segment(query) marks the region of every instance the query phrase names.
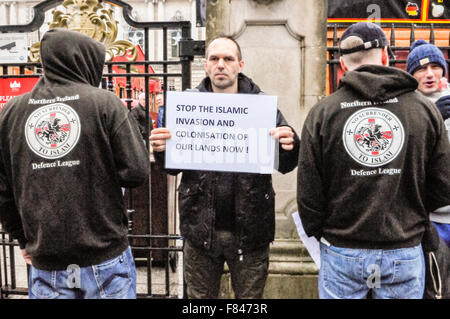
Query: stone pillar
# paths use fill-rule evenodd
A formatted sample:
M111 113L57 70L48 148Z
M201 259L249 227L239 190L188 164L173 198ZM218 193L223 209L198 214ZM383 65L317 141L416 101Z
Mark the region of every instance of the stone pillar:
M16 2L16 11L17 21L16 23L20 25L27 24L32 21L32 13L33 9L26 3Z
M293 126L299 135L305 118L312 106L325 96L326 72L326 32L327 0L309 1L305 0L210 0L207 7L207 41L220 33L232 36L241 46L245 64L243 72L250 77L268 94L278 96L279 108L291 126ZM299 239L291 214L297 210L296 196L297 194L296 171L283 175L277 172L273 174L274 186L276 194L276 239L271 248L269 275L264 296L268 298L312 298L317 296L317 269Z
M150 56L149 59L151 60L155 60L156 58L155 39L156 35L154 30L149 30L149 52ZM147 6L147 17L145 21L155 21L155 7L154 9L155 0L146 0Z
M31 22L33 20L34 16L34 10L33 8L29 8L25 7L24 10L26 12L25 17L25 22L24 20L23 24L27 24Z
M189 19L191 23L191 36L194 40L198 40L196 32L195 34L196 28L196 1L194 0L189 0L190 6L190 10L189 8L190 15Z
M154 21L155 19L155 11L154 6L155 0L146 0L147 8L146 20L144 21Z
M14 1L10 3L10 24L13 25L17 25L18 23L18 11L17 2Z
M7 8L5 2L0 2L0 25L5 25L9 24L9 18L7 14Z
M156 42L155 44L157 48L156 59L159 60L163 60L163 32L161 31L156 31ZM160 21L165 21L165 0L160 0L158 1L158 5L157 12L158 16L157 20Z
M206 17L206 41L207 43L212 39L218 35L223 34L229 34L230 30L229 25L231 19L230 15L230 11L232 4L227 0L207 0Z

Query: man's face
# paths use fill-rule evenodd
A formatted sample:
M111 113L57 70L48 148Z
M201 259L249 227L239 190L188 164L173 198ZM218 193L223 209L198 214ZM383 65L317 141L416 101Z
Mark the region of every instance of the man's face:
M417 89L424 94L431 94L436 92L439 90L439 86L440 80L443 76L443 69L439 64L435 63L429 63L420 67L414 72L413 77L417 80L419 84Z
M213 91L218 92L227 92L236 91L232 93L237 93L237 81L238 75L243 69L244 62L239 60L238 55L237 48L234 42L225 38L219 38L210 43L207 51L208 53L205 63L205 70L212 83Z

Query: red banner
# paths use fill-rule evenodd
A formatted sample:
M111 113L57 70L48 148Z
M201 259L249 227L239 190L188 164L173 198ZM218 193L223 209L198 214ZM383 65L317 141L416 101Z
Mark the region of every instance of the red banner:
M0 79L0 111L8 101L14 97L30 91L31 91L39 79L39 77L34 78L4 78Z

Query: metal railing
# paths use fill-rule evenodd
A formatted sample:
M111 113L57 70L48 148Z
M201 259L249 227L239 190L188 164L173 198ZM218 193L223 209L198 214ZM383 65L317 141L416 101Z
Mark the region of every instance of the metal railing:
M17 283L18 279L18 276L25 276L26 280L28 277L28 267L21 269L23 270L26 269L26 272L22 271L22 273L17 274L17 265L15 255L15 248L19 246L18 242L9 238L9 237L5 232L0 229L0 299L8 298L11 295L28 295L27 287L18 287Z
M136 238L146 239L150 244L147 246L131 246L132 251L144 251L149 255L145 264L145 273L138 271L143 267L138 267L137 276L137 284L139 288L137 291L137 298L183 298L184 294L184 286L183 282L181 258L183 247L182 239L178 245L163 247L156 247L151 245L152 240L157 239L169 239L175 241L180 241L181 237L177 235L128 235L129 239ZM28 285L29 267L21 257L17 258L17 256L22 256L19 252L19 244L16 240L12 240L7 233L0 229L0 299L20 296L24 297L28 295ZM168 253L166 266L162 269L158 268L156 274L151 262L151 251L157 251L174 252L180 255L175 259L170 260ZM170 271L174 273L177 267L175 284L170 280L171 276ZM158 286L155 290L155 275L164 279L162 283L159 279L156 284Z

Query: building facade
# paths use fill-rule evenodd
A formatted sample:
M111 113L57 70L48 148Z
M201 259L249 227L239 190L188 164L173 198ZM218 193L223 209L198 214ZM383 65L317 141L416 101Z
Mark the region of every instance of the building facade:
M127 2L133 9L131 14L133 20L140 22L157 21L190 21L192 26L191 33L192 40L205 40L206 33L205 27L197 26L196 5L196 0L132 0ZM0 25L24 25L30 23L34 16L34 11L33 7L43 1L29 0L14 1L10 0L0 0ZM126 40L136 45L137 43L144 49L144 31L129 26L124 20L121 7L105 0L100 1L104 9L111 9L113 12L113 17L118 23L118 31L117 40ZM164 41L163 36L163 31L150 31L149 36L149 57L150 61L164 61L163 52ZM47 11L45 21L40 29L28 35L28 40L29 46L36 42L40 41L41 37L49 28L49 24L53 19L53 11L58 10L66 13L68 9L61 5L59 5L54 8ZM168 30L167 35L167 39L168 53L167 60L174 60L178 59L178 42L181 38L181 30ZM205 75L203 68L203 57L196 57L192 64L192 86L196 86ZM173 78L168 80L167 86L168 90L181 90L181 80L178 78ZM168 72L180 72L175 65L174 69L169 68ZM158 65L154 67L155 72L159 73Z

